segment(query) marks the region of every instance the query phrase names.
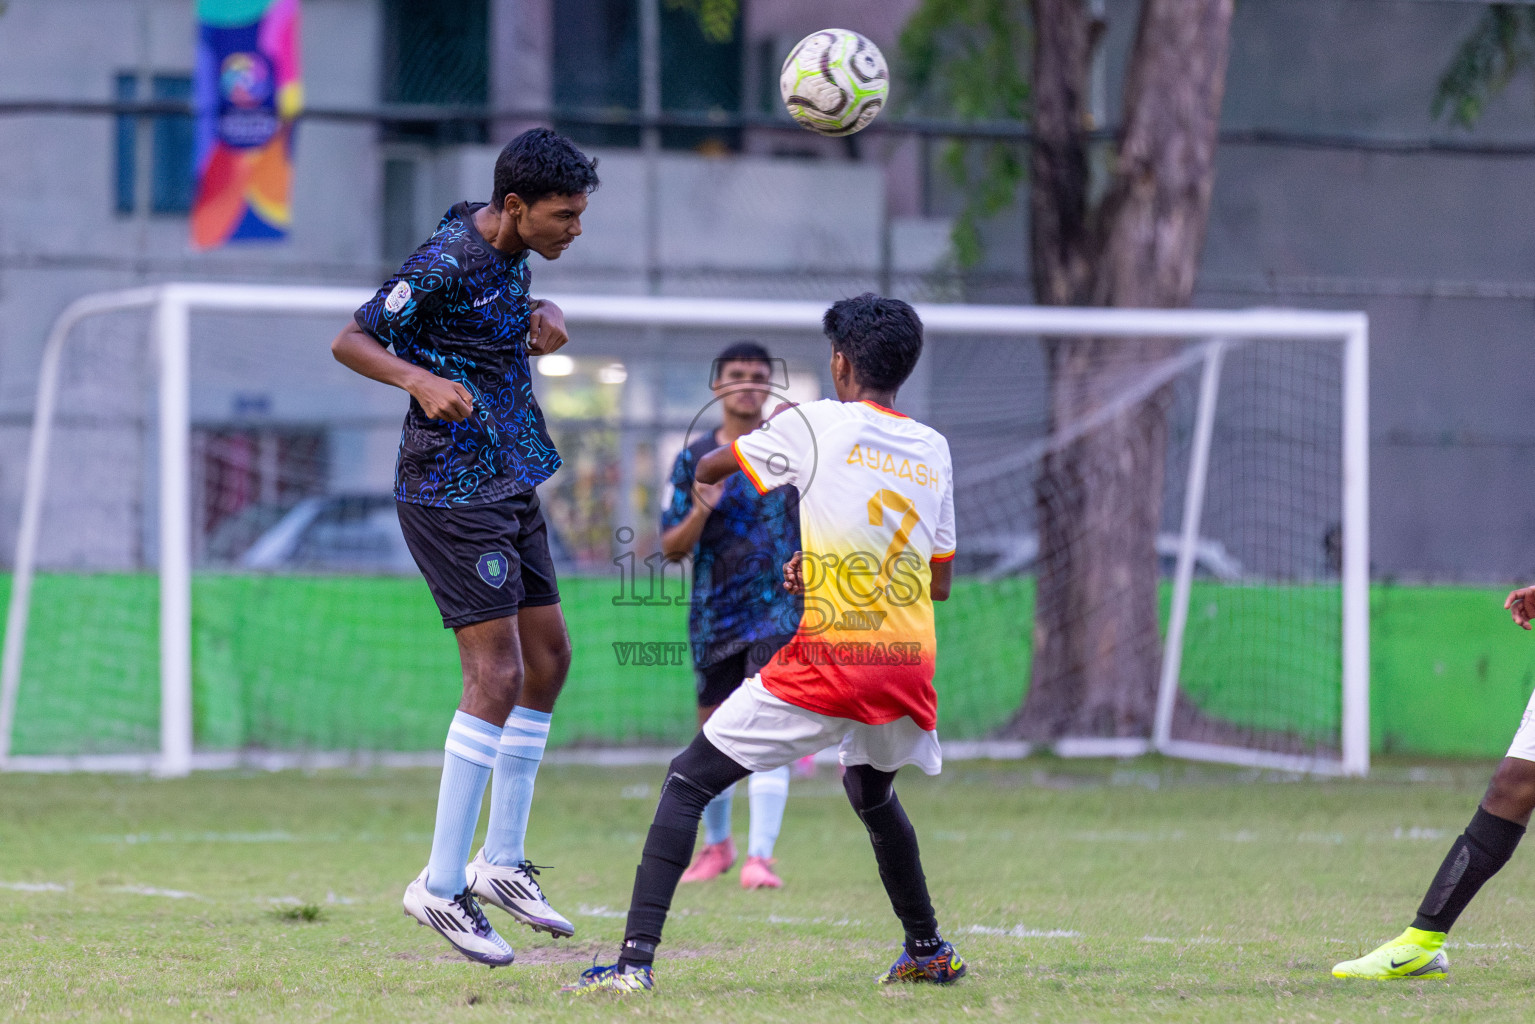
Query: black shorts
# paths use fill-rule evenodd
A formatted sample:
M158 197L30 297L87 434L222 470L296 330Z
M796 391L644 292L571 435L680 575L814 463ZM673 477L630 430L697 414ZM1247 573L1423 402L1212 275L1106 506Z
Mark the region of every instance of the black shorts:
M711 707L719 705L747 679L755 675L771 660L773 655L790 640L792 636L777 636L754 642L744 649L701 668L695 666L695 680L698 707Z
M521 608L556 604L559 600L555 572L548 545L547 528L536 491L531 490L496 502L464 508L439 508L397 501L397 511L405 540L439 608L445 628L453 628L513 615Z

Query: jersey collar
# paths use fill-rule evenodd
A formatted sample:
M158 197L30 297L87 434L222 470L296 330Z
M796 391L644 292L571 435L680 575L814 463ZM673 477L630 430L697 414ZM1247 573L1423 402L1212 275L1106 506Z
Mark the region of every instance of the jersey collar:
M891 409L869 400L862 400L861 403L874 409L882 413L899 418L909 418L908 416L895 410Z

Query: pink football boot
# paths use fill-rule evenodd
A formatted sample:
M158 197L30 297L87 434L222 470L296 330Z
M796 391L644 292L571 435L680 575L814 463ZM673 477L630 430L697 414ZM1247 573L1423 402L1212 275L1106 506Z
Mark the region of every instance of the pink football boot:
M721 842L706 845L701 849L690 867L685 871L680 880L681 883L699 882L712 880L730 869L736 861L736 850L732 839L728 837Z
M744 889L753 890L760 888L782 889L783 881L771 870L776 860L754 856L749 856L746 861L741 872L741 884Z

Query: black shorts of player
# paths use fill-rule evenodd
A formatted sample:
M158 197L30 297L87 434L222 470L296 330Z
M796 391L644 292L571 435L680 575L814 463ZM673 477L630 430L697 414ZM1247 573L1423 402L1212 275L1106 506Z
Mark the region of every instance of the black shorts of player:
M756 641L739 651L703 667L694 667L698 707L713 707L719 705L747 679L757 674L793 636L777 636Z
M496 502L464 508L439 508L397 501L397 511L405 540L439 608L445 628L454 628L513 615L521 608L556 604L559 600L555 572L548 544L547 528L536 491L531 490Z

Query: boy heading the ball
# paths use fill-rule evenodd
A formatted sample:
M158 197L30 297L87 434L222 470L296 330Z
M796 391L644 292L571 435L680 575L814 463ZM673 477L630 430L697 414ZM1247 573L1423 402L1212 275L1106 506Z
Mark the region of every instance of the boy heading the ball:
M448 732L429 866L405 889L404 912L440 933L460 954L493 967L511 963L514 952L486 920L476 896L535 929L570 936L572 924L547 903L523 848L535 779L555 702L568 672L571 654L536 487L561 466L532 390L529 356L551 353L567 342L561 310L529 296L528 253L556 260L581 232L580 218L598 181L594 161L549 129L531 129L512 140L496 159L490 203L460 202L333 342L333 353L346 367L410 393L396 470L395 498L404 537L458 646L463 674L462 698ZM486 845L466 868L487 782L492 790Z
M947 983L964 975L965 963L940 935L921 865L916 835L893 789L897 769L909 764L931 775L942 770L932 678L936 651L932 601L947 599L955 542L951 460L943 436L889 407L920 356L923 330L915 311L904 302L867 294L836 303L823 317L837 399L779 408L764 426L701 458L694 477L707 485L740 470L760 493L786 483L798 489L802 548L784 567L785 588L804 597L804 610L794 637L763 669L725 699L685 752L672 761L636 876L620 958L615 964L590 968L566 991L645 991L653 987L653 961L671 901L692 850L702 810L717 794L754 771L769 771L839 741L846 794L869 833L882 882L905 933L904 951L879 981Z

